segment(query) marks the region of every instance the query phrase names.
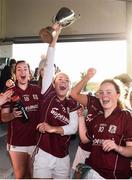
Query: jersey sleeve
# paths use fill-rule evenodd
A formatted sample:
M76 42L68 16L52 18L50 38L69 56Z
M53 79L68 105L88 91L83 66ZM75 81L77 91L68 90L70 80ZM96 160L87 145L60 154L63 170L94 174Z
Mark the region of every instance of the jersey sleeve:
M46 64L44 71L44 77L42 79L42 88L41 93L44 94L47 89L48 89L52 82L54 69L54 60L55 48L51 47L48 47L47 55L47 59Z
M70 120L70 121L68 125L62 126L62 127L64 131L64 135L71 135L76 133L78 128L78 118L77 111L74 111L69 114L70 118L69 116Z
M87 99L88 104L87 102L87 106L88 112L89 110L92 114L92 110L94 112L100 112L98 111L103 110L100 103L98 98L96 96L92 95L91 94L92 93L87 94L88 101Z
M125 141L132 141L132 116L130 112L128 111L126 111L125 114L125 124L124 137Z
M79 102L75 100L70 96L69 95L68 100L69 112L72 112L78 110L80 107L81 109L81 106Z

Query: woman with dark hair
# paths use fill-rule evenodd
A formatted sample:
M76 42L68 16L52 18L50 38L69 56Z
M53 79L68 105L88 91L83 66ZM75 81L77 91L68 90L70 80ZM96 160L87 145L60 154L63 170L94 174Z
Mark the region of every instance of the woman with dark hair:
M31 171L30 156L32 153L35 147L36 143L36 132L37 132L36 128L40 118L40 111L42 96L40 87L36 85L32 85L30 82L31 73L30 72L30 68L26 61L22 60L23 61L17 61L15 69L16 81L16 85L12 88L14 92L11 102L7 103L3 106L1 111L2 119L3 122L8 122L8 137L7 141L8 149L11 159L13 166L14 172L16 179L29 178L31 178ZM54 57L54 48L58 38L59 34L59 32L58 32L51 43L48 48L47 55L47 71L49 74L52 69L50 63L53 61ZM42 94L47 89L50 77L47 76L49 75L45 75L44 79L43 77ZM47 107L46 103L43 105Z
M8 122L8 129L7 148L9 152L13 166L14 171L16 179L25 178L30 178L30 166L29 168L30 155L36 143L36 127L38 123L38 118L40 106L41 93L41 89L38 87L34 85L29 84L30 74L30 69L28 64L23 60L21 61L17 61L15 70L16 80L16 84L12 89L14 92L11 102L5 104L2 108L1 113L2 121L4 122ZM16 105L18 103L22 103L25 108L28 115L28 119L24 119L22 112ZM20 98L20 102L18 102L19 97Z
M115 178L118 179L122 179L122 178L126 179L130 178L131 171L130 168L130 158L132 155L132 119L131 115L128 111L123 109L119 100L120 94L120 88L113 79L109 79L105 80L101 83L97 94L97 98L88 94L88 95L81 94L81 89L86 85L87 81L92 78L96 71L96 70L92 68L88 70L88 71L84 78L72 89L71 96L85 106L89 107L90 106L92 107L93 102L100 104L97 109L98 111L93 112L90 117L86 120L90 123L86 126L84 117L81 110L78 112L79 116L79 132L82 143L92 142L91 153L89 157L85 162L91 168L87 174L86 178L95 179L102 178L111 179Z

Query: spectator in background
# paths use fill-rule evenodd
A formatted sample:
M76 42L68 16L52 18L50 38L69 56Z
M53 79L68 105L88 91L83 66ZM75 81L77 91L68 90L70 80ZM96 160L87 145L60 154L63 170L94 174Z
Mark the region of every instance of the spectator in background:
M44 70L46 66L47 57L43 54L41 57L41 60L38 67L36 68L35 69L34 75L32 79L31 80L32 85L33 84L37 84L38 86L42 88L42 79L44 75ZM54 74L55 74L59 72L60 72L60 71L59 67L54 64Z
M127 74L125 73L121 73L123 74L120 74L114 77L114 79L118 79L127 87L129 87L132 82L132 78Z
M38 80L39 73L38 69L39 71L38 67L34 69L36 70L35 71L33 77L35 80Z
M41 62L40 60L39 65L36 69L35 67L35 71L33 77L31 79L31 84L35 84L39 86L41 89L42 87L42 79L44 76L44 71L46 64L47 59L46 55L42 54L44 55L41 55Z
M132 79L128 74L122 73L124 74L121 74L117 76L116 76L113 78L118 80L123 84L119 86L123 87L121 89L121 94L122 94L121 98L124 104L124 108L129 109L127 110L132 110L132 86L131 88Z
M126 100L126 106L131 112L132 110L132 87L130 87L128 93Z
M61 71L57 65L55 63L54 66L54 70L55 70L54 74L56 74L60 72Z
M115 76L114 79L117 79L121 81L124 87L122 88L124 92L124 101L126 99L128 95L129 87L130 87L132 82L132 78L127 74L126 73L122 73L122 74Z
M30 80L31 84L33 84L40 85L38 84L39 76L39 71L38 67L34 69L36 70L35 71L33 76L31 76L31 82Z
M42 55L41 58L41 60L38 67L38 84L41 88L42 86L42 79L44 76L44 69L46 65L47 58L46 55Z
M1 92L5 90L6 86L6 81L9 79L13 79L11 80L15 81L15 76L14 72L15 70L16 60L15 59L11 59L8 66L7 64L1 72L0 83L0 90Z

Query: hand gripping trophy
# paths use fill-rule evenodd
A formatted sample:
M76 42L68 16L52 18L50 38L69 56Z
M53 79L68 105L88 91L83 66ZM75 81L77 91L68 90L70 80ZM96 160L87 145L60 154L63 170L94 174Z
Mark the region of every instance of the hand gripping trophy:
M49 26L45 28L42 28L39 33L40 36L43 41L43 42L50 43L52 42L54 35L55 37L56 32L54 28L55 24L58 24L63 28L70 26L71 24L75 22L75 20L77 20L80 16L79 14L75 15L74 11L69 9L70 8L64 7L62 7L52 19L53 26Z

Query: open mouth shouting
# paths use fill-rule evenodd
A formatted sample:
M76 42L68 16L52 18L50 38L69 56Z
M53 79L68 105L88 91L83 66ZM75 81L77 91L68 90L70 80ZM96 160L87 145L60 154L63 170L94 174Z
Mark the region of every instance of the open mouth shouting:
M111 100L102 100L103 105L107 105L110 101Z
M25 75L21 75L19 78L19 82L22 84L24 84L28 82L28 77Z
M67 89L66 88L64 85L60 85L59 88L59 89L63 91Z

